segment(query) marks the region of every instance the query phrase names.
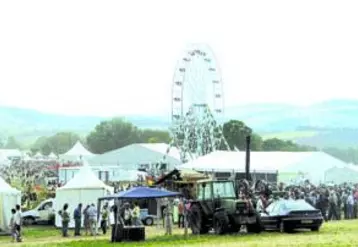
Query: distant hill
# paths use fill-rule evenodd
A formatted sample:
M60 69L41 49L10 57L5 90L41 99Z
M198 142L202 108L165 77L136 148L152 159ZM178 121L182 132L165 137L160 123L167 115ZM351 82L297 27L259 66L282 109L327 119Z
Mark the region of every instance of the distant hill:
M331 100L305 107L301 107L292 105L278 104L266 104L246 105L237 107L233 107L226 110L226 115L230 118L236 117L244 120L247 124L260 131L266 131L270 132L275 131L294 131L303 127L307 127L319 129L343 129L347 128L354 129L358 129L358 100Z
M106 120L106 118L91 116L70 116L45 113L36 110L10 107L0 107L0 137L5 138L12 135L16 137L19 140L26 143L34 141L38 136L47 136L52 135L60 131L71 131L76 132L82 135L85 135L92 130L101 121ZM168 125L168 121L164 121L164 119L154 117L128 116L126 119L139 127L146 128L144 127L153 128L166 128Z
M358 146L358 100L331 100L304 107L286 104L252 104L226 108L226 120L231 119L237 119L242 120L256 131L261 134L266 138L276 137L293 140L303 144L313 145L318 147L331 146ZM20 140L32 140L37 137L45 135L51 135L59 131L74 131L84 135L93 129L100 121L105 120L104 118L93 116L68 116L44 113L38 111L26 109L9 107L0 107L0 135L5 136L14 135ZM135 116L123 116L128 120L139 127L144 128L168 129L170 122L168 116Z
M243 119L249 126L267 138L276 137L294 141L298 143L315 146L320 148L325 147L358 147L358 100L331 100L304 107L280 104L262 104L242 106L229 109L226 112L229 117L235 117L239 119Z

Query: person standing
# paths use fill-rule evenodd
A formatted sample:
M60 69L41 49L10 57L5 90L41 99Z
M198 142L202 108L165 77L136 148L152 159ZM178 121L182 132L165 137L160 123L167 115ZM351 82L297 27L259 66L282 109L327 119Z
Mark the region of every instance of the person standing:
M338 220L337 208L338 200L336 192L332 189L329 196L328 201L329 199L329 206L328 219L331 220Z
M105 205L104 205L102 210L101 213L101 228L104 235L106 234L108 225L109 213L108 208L108 204L107 204Z
M165 234L168 235L172 235L172 227L173 219L172 206L169 200L168 199L168 203L165 208L163 214L164 212L164 218Z
M97 235L97 210L94 204L93 204L89 207L88 211L89 219L89 224L91 236Z
M347 198L346 205L347 203L347 219L353 219L354 207L354 197L353 192L349 192L349 194Z
M256 211L259 213L265 212L266 206L267 204L266 199L263 193L260 196L256 205Z
M74 236L78 236L82 235L80 233L81 226L82 214L81 215L82 209L82 204L80 203L76 209L74 211L74 215L75 227Z
M343 191L342 196L343 209L344 219L348 219L348 209L347 205L348 195L347 191Z
M20 205L17 204L16 206L15 221L15 229L17 233L17 236L16 241L18 242L22 242L21 225L21 209Z
M129 203L125 202L127 203L124 203L120 209L120 215L124 222L124 226L130 226L131 224L132 216L132 212L131 212Z
M110 209L110 218L109 216L111 228L112 229L111 236L111 242L115 242L117 234L116 233L116 226L118 218L118 207L115 203Z
M137 226L141 225L140 222L140 208L137 202L134 202L134 207L132 211L132 225Z
M178 208L178 228L184 228L184 203L182 198L179 199Z
M10 219L9 225L10 231L11 229L12 242L16 242L14 241L17 240L17 233L15 225L15 217L16 211L15 209L11 209L11 213L12 215Z
M89 224L89 217L88 210L90 207L91 206L87 205L83 212L84 220L85 235L87 236L90 229Z
M68 237L68 227L70 219L70 215L68 211L68 205L69 204L65 203L62 211L59 211L59 215L61 216L62 220L62 236L64 237Z

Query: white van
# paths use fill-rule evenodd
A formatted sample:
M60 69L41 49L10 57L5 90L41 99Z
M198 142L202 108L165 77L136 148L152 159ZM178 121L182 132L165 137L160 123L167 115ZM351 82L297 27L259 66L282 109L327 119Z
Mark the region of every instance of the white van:
M49 199L42 201L36 208L23 212L22 213L22 221L24 225L41 224L54 224L54 218L55 214L54 209L54 199Z

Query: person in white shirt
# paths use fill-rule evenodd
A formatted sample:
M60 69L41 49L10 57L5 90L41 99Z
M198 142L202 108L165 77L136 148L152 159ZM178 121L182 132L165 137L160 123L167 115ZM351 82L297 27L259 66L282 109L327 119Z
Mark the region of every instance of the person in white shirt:
M22 241L21 234L21 209L20 205L16 205L15 222L15 229L17 233L17 242L21 242Z
M89 219L90 231L92 236L97 235L97 209L93 203L89 208L87 212L89 217Z
M121 209L121 214L120 212L122 219L123 217L124 224L125 226L129 226L131 225L132 215L129 203L124 203Z
M257 201L256 210L257 212L262 213L260 212L265 212L267 201L266 203L266 199L264 195L262 194L261 193L259 200Z
M349 195L347 199L347 213L348 219L353 219L354 205L354 198L352 190L351 192L350 190Z
M13 241L17 240L17 232L15 228L15 217L16 211L15 209L11 209L11 213L12 215L10 219L9 227L11 231L12 241L15 242Z

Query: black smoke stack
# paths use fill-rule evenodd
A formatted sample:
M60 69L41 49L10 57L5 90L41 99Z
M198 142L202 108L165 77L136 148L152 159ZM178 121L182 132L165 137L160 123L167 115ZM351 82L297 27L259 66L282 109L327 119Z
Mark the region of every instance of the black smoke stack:
M249 181L251 180L250 173L250 151L251 141L251 137L249 134L246 138L246 154L245 171L245 178L248 182Z

